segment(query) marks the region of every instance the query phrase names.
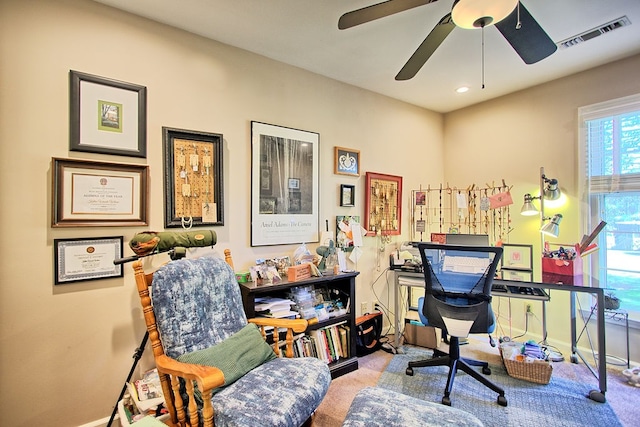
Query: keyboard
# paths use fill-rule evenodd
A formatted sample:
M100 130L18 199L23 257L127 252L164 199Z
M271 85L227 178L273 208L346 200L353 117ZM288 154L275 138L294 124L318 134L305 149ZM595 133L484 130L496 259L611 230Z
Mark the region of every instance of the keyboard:
M455 256L445 256L442 266L443 271L448 271L458 273L464 273L481 274L485 272L491 261L488 257L477 257Z
M495 296L500 296L512 298L519 298L548 301L550 298L548 294L544 289L526 286L520 286L499 284L493 283L492 288L492 294Z

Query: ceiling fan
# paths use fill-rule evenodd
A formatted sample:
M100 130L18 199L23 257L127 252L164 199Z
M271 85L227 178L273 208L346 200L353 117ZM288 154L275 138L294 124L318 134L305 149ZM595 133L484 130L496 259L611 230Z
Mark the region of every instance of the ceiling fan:
M500 32L526 64L533 64L547 57L556 51L556 45L519 0L454 0L451 12L446 14L436 25L396 76L396 80L412 79L455 27L470 29L495 25ZM413 8L434 2L438 0L390 0L349 12L341 16L338 23L338 29L346 29Z

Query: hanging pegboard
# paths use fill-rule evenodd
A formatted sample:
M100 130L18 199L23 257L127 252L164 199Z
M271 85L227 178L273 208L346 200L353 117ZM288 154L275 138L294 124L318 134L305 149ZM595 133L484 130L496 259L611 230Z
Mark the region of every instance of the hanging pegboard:
M495 243L499 241L508 242L508 235L511 230L511 203L510 188L502 179L502 185L486 184L483 188L473 184L465 188L439 184L435 189L430 186L411 191L411 241L431 241L437 239L437 235L449 233L478 234L487 234L491 242Z

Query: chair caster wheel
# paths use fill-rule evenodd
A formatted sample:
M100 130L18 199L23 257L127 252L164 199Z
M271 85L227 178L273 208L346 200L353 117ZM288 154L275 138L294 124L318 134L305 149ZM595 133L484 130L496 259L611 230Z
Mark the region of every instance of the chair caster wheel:
M409 367L408 367L405 372L407 376L412 376L414 375L414 371L413 368Z
M576 355L572 355L570 358L571 363L577 364L578 362L578 357Z
M499 395L497 399L497 403L501 406L506 407L508 403L507 404L507 400L504 395Z
M603 393L598 390L591 390L589 393L588 397L592 400L599 403L605 403L606 399L604 393Z
M444 405L449 406L451 406L451 400L448 396L444 396L442 399L441 403Z
M487 366L482 368L482 373L486 375L491 375L491 369Z

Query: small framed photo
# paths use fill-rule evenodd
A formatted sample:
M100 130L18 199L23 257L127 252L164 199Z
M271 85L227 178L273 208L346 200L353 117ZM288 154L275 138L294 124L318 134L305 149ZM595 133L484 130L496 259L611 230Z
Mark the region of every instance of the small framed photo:
M288 181L288 188L291 190L299 190L300 188L300 179L296 178L289 178Z
M360 151L341 147L334 147L334 173L343 175L360 176Z
M426 192L424 191L416 191L415 194L415 205L418 206L426 206Z
M148 166L144 165L125 164L52 158L53 201L52 206L52 227L122 226L146 226L148 209Z
M139 85L106 78L71 70L70 75L70 151L78 151L146 158L146 87Z
M54 239L54 246L55 270L54 279L56 285L82 281L119 277L123 277L122 265L115 265L114 261L123 257L123 236L107 237L84 239Z
M341 184L340 189L340 206L347 207L351 207L355 206L355 185L349 185Z

